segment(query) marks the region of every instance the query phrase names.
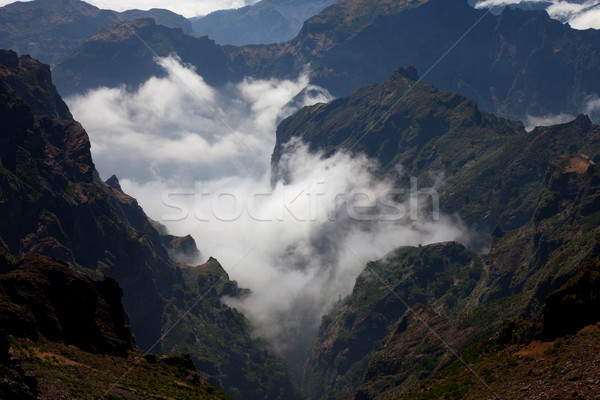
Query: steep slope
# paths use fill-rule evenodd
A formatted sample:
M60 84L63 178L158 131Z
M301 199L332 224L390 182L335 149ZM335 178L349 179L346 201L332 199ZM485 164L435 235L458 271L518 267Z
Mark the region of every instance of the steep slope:
M107 396L124 396L131 399L145 398L144 393L152 392L154 396L172 396L178 398L213 399L230 398L214 387L200 381L189 355L169 356L144 355L133 346L133 336L127 323L121 300L122 292L115 280L107 279L95 281L72 270L67 263L41 256L28 256L18 261L1 253L2 272L0 276L0 321L5 330L0 333L1 350L0 355L0 397L8 399L20 399L101 398ZM153 376L152 382L141 376Z
M2 304L0 317L2 325L8 334L38 341L42 337L51 341L74 345L87 352L126 357L128 352L134 349L132 333L126 321L126 317L121 302L122 292L116 281L108 278L102 281L95 281L75 272L65 263L42 256L29 256L20 261L12 271L0 275L0 297Z
M153 76L165 76L165 71L154 62L155 55L163 57L175 54L185 63L191 64L210 86L222 84L232 78L227 59L221 48L207 37L194 37L185 35L181 29L173 29L158 25L152 19L141 19L131 23L114 25L86 40L80 48L53 70L53 78L62 96L66 96L102 86L117 87L123 84L134 87L144 82Z
M544 190L538 200L535 213L530 222L521 228L510 232L496 231L490 255L476 256L456 244L400 249L383 259L368 265L357 281L351 296L324 318L316 344L306 364L304 385L311 399L334 398L341 395L358 399L393 398L413 389L417 383L457 359L453 351L460 353L477 340L498 330L506 318L545 316L541 328L531 327L518 334L530 339L537 330L539 338L547 340L574 332L597 321L598 313L589 311L595 306L596 273L588 267L579 269L580 275L561 288L571 278L577 274L579 264L600 254L600 229L595 222L600 215L599 191L600 169L583 154L561 157L549 167ZM474 387L479 398L488 390L457 361L452 368L453 373L459 372L464 385ZM460 398L463 387L449 387L453 380L445 381L447 392ZM481 369L480 374L487 380L489 374ZM405 313L407 305L413 308Z
M528 115L539 116L564 113L575 115L589 108L600 92L600 79L596 72L600 66L600 32L593 30L579 31L550 18L545 11L526 10L507 8L498 16L473 8L464 0L405 0L399 1L343 0L328 7L305 23L297 36L288 42L269 45L250 45L243 47L212 47L186 37L176 40L167 32L139 35L161 56L175 51L184 60L194 65L207 80L216 83L240 79L245 76L260 78L295 78L310 65L312 83L322 86L337 96L349 94L357 86L380 82L400 66L414 65L426 81L445 91L456 91L477 101L483 110L517 120L524 120ZM138 84L142 78L132 76L131 69L122 67L132 61L144 79L160 73L142 42L133 37L130 31L111 36L118 38L124 35L132 39L122 41L110 39L111 33L97 36L56 69L57 84L64 95L100 85ZM101 62L108 57L114 57L119 69ZM215 59L213 68L201 63L199 59ZM111 71L112 76L105 76L104 70Z
M0 64L8 68L0 68L0 78L12 87L18 92L20 97L32 108L32 112L37 115L47 115L53 118L67 120L73 119L66 105L58 93L51 81L51 74L50 69L47 65L40 66L39 63L28 56L17 58L14 53L6 52L0 52Z
M359 88L350 95L327 103L304 108L281 123L277 130L276 145L272 156L273 180L286 178L286 171L280 170L278 165L287 142L293 138L300 138L313 151L322 150L329 154L339 151L362 152L377 160L380 165L379 175L393 177L400 166L404 174L397 179L401 187L409 187L408 177L417 177L419 188L435 186L440 195L440 210L447 213L457 212L466 222L490 232L499 224L504 227L517 227L527 222L532 215L544 182L544 174L550 163L566 151L581 151L595 159L600 155L599 139L600 129L583 116L568 124L551 128L540 128L527 133L520 123L504 120L479 110L477 103L459 94L442 92L429 85L415 82L418 78L415 69L400 69L381 84ZM443 174L442 184L436 181Z
M148 11L132 10L121 13L100 9L80 0L37 0L28 2L16 2L0 8L0 48L11 49L21 54L29 54L33 57L51 65L55 65L75 51L82 43L86 39L108 25L143 18L154 18L159 24L175 28L182 28L186 33L191 34L191 24L183 17L166 10L154 9Z
M337 305L333 311L324 317L316 344L311 351L306 366L304 378L305 390L310 399L336 398L341 394L348 396L362 380L369 362L376 353L387 347L384 340L388 332L405 333L410 315L401 320L409 305L437 303L436 310L451 314L464 307L463 304L479 280L482 272L480 257L456 243L442 243L419 248L403 248L396 250L380 260L368 264L357 280L352 293L343 303ZM414 360L420 349L410 348L405 344L400 363L387 362L384 368L407 374L419 374L423 360ZM424 313L437 313L424 306L417 306Z
M600 269L599 259L595 258L582 263L576 276L560 288L547 296L543 317L532 320L508 320L497 333L488 340L483 340L466 350L464 357L474 370L482 376L494 392L503 398L538 398L550 396L556 398L591 398L596 394L600 372L593 356L600 348L597 302L600 286L598 280ZM414 399L433 399L451 393L466 399L477 399L490 395L489 390L482 385L474 383L474 377L469 375L461 365L454 363L418 386L399 397L393 396L389 398Z
M221 45L235 45L280 43L294 38L300 30L304 21L315 15L335 1L329 0L263 0L254 4L236 9L215 11L205 16L192 18L191 21L194 32L201 35L207 35Z
M221 292L209 291L210 286L187 285L187 274L198 274L210 281L227 287L229 295L243 294L216 261L204 266L190 267L176 264L170 260L168 251L176 250L171 236L168 249L153 222L149 220L135 200L122 192L115 177L107 183L100 180L91 158L89 138L82 126L71 120L56 119L46 115L34 115L30 106L25 101L30 95L30 87L37 93L37 83L50 82L49 69L25 56L20 59L12 51L0 51L0 60L11 61L0 65L0 76L10 76L21 84L13 86L0 78L0 211L4 217L0 223L0 247L13 255L41 254L68 262L75 269L93 277L109 276L117 280L124 291L123 302L139 347L159 352L190 352L202 376L220 384L237 398L252 399L299 399L287 367L280 358L269 352L263 343L252 338L250 325L243 315L220 302ZM55 93L53 86L39 86L39 93ZM38 81L27 80L32 76L41 77ZM174 322L179 321L176 329L172 329Z
M323 86L336 96L345 95L358 86L378 82L390 75L399 66L415 65L426 81L446 91L457 91L477 101L484 110L515 119L524 118L526 114L539 115L569 113L576 114L584 110L587 96L600 93L600 79L595 72L599 65L599 31L578 31L551 19L545 11L528 11L506 8L498 17L470 7L465 0L409 0L397 2L384 2L369 0L344 0L334 4L306 22L296 38L284 44L226 49L235 67L241 74L261 77L296 73L310 63L313 83Z

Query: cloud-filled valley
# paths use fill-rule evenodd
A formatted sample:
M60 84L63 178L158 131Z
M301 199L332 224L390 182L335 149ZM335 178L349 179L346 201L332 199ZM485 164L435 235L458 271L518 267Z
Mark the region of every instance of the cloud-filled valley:
M457 219L442 215L436 220L421 205L431 199L421 196L400 203L394 196L400 192L392 180L376 179L371 174L373 162L361 156L339 155L327 158L312 153L301 143L292 143L282 161L293 174L288 183L279 182L273 187L270 181L270 157L275 141L275 130L279 121L297 107L329 100L330 96L323 90L310 86L305 74L294 80L247 80L218 89L209 87L194 71L182 65L174 58L156 60L169 72L165 78L152 78L133 93L122 88L102 88L68 100L73 116L85 126L91 140L94 160L104 179L113 174L118 175L125 192L137 199L149 216L161 222L175 235L193 235L203 255L217 257L232 278L252 291L245 299L225 299L229 304L243 311L251 320L259 335L267 338L284 353L311 341L322 315L339 297L348 294L366 261L381 257L396 247L452 240L469 243L469 230Z

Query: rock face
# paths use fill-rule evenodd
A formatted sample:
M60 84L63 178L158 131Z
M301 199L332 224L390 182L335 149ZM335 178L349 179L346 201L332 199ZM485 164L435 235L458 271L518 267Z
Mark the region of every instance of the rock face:
M123 193L116 177L103 183L91 159L89 138L81 125L70 119L58 119L54 116L36 114L36 110L53 109L51 105L32 106L27 103L34 93L46 93L51 100L55 91L46 79L49 68L26 57L15 59L14 53L2 52L0 72L0 213L3 217L0 223L0 250L18 257L39 254L66 262L73 268L97 279L107 276L116 280L123 289L123 302L137 345L144 350L169 353L191 352L202 377L209 376L238 398L251 399L295 399L300 398L287 367L280 358L266 350L266 344L252 338L250 325L243 315L220 302L220 293L236 295L239 291L216 260L207 266L191 267L177 264L171 259L160 232L148 218L135 200ZM40 314L30 315L11 312L10 317L19 321L25 335L35 335L33 324L45 335L76 344L77 337L68 336L59 327L72 321L59 316L46 322L44 332L34 321L45 312L43 308ZM194 253L191 238L167 239L185 254ZM50 306L55 292L48 292L45 278L40 278L35 288L39 296L47 296ZM200 293L199 278L207 282L220 282L218 292ZM107 290L113 300L117 295L116 286L111 283L98 284L107 287L93 286L95 291ZM90 298L80 295L79 299L87 313L93 298L93 291L90 286ZM95 331L94 320L89 319L83 327L93 333L105 330L102 326ZM11 271L11 266L0 259L0 271ZM186 284L188 268L191 276L197 278L193 285ZM110 313L111 307L98 307L97 312ZM106 345L99 340L90 349ZM176 329L170 329L175 321L179 321Z
M37 380L35 377L25 373L22 367L20 359L13 357L9 351L10 345L6 332L0 329L0 396L7 399L30 400L35 400L37 397Z
M188 265L197 265L202 257L197 247L194 239L189 235L182 237L178 237L166 234L168 235L161 235L161 240L168 252L170 258L178 263Z
M5 128L2 135L3 146L1 150L3 178L0 182L0 189L3 199L0 208L6 217L0 227L2 242L10 252L17 255L34 253L51 256L85 268L90 271L104 272L118 279L124 287L132 286L134 275L138 292L146 290L146 301L140 302L133 293L125 295L124 302L141 347L147 347L160 332L160 313L162 301L154 285L154 272L159 273L160 263L153 271L143 256L143 246L132 233L133 231L125 221L116 218L115 209L110 206L111 189L100 181L91 158L89 140L83 128L72 120L56 119L43 115L32 115L32 109L22 101L27 98L28 92L19 97L22 91L3 80L0 90L4 101L0 106ZM26 74L21 75L21 69L0 66L2 70L7 71L26 88L35 88L40 82L27 80L29 76L47 73L47 67L24 58L29 68L37 68L38 73L25 69ZM162 271L169 272L168 257L163 249ZM51 86L40 86L42 90L51 91ZM140 208L137 213L144 215Z
M600 93L600 80L597 76L600 32L596 30L578 31L550 18L545 11L528 11L506 8L498 17L470 7L465 0L406 0L400 1L342 0L327 8L306 22L297 37L287 43L227 49L235 69L243 74L264 77L297 74L310 62L312 82L324 87L337 96L346 95L358 86L380 82L400 66L414 65L426 81L445 91L456 91L477 101L483 110L514 119L522 119L526 114L539 115L570 113L576 115L584 110L587 96Z
M28 2L16 2L0 8L0 48L12 49L20 54L28 54L36 59L49 64L54 65L73 53L82 43L86 39L93 35L108 25L144 18L152 18L162 25L174 28L181 28L186 34L192 34L191 25L187 19L168 10L154 9L147 11L131 10L120 13L107 10L102 10L83 1L77 0L36 0Z
M381 392L389 388L426 377L424 359L431 364L438 358L444 358L444 349L439 347L421 321L426 321L437 330L455 334L449 341L456 343L471 337L475 330L457 335L457 329L447 322L448 316L464 310L467 299L481 278L483 267L481 258L457 243L450 242L431 245L420 248L399 248L382 259L368 264L356 281L352 294L323 318L317 341L310 354L304 372L304 389L310 399L324 399L337 396L349 397L363 381L377 380L376 388Z
M600 321L599 305L600 301L600 257L582 263L577 275L559 289L549 294L546 300L543 312L543 334L546 339L554 339L568 334L572 334L589 325L595 324Z
M0 275L0 301L2 305L0 313L0 320L7 333L19 337L27 337L36 341L42 337L49 340L74 345L88 352L126 356L128 351L134 350L134 340L127 322L121 301L122 291L115 280L107 278L102 281L94 281L74 271L66 264L57 260L41 256L29 256L16 265L13 271Z
M10 85L17 95L23 99L32 109L33 114L38 115L46 115L52 118L67 120L73 119L66 105L58 93L52 82L50 68L46 65L41 65L30 57L26 56L19 58L14 51L6 50L0 50L0 78Z

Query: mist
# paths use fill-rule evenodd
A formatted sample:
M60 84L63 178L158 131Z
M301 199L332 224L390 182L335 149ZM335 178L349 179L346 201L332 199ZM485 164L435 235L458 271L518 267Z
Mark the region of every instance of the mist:
M556 19L564 23L568 23L572 28L582 30L591 28L596 29L600 29L600 2L597 0L577 0L573 1L555 0L483 0L476 3L476 8L485 8L500 7L509 5L526 3L548 5L545 8L551 18Z
M223 298L224 302L242 311L250 320L257 336L267 339L274 348L289 359L297 361L315 337L321 317L339 298L350 294L355 280L367 261L380 258L396 247L454 240L467 244L471 242L470 232L457 218L436 213L436 188L418 188L418 181L411 188L399 188L392 179L374 178L375 162L359 155L337 154L326 159L323 154L310 152L302 142L289 143L280 168L290 172L289 179L271 184L270 157L275 144L276 125L300 106L331 100L331 96L323 89L309 85L308 72L292 80L247 80L218 89L206 85L200 76L173 57L156 60L169 73L163 78L152 78L134 92L122 88L103 88L66 100L73 114L86 128L91 140L94 161L103 179L116 173L125 192L136 198L149 216L165 225L171 234L194 236L202 255L218 258L230 277L252 292L244 298Z
M558 114L551 114L539 116L527 115L523 121L525 127L528 132L539 126L548 126L566 123L573 120L578 116L567 113L560 113ZM593 122L598 123L600 120L600 98L596 95L590 95L585 98L581 108L580 113L587 115Z

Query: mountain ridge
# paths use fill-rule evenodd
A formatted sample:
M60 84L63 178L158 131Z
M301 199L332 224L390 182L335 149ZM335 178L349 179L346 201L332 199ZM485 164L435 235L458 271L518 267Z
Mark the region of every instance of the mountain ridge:
M336 96L348 95L355 87L380 82L400 66L414 65L426 81L445 91L456 91L477 101L483 110L514 119L524 119L527 114L538 116L563 112L577 114L584 110L586 97L600 93L600 84L593 73L598 67L597 44L600 33L594 30L578 31L553 20L543 11L526 11L508 7L498 16L475 9L462 0L443 1L437 0L401 2L399 8L375 7L375 2L364 0L356 4L368 4L352 19L334 5L308 20L296 38L281 44L225 49L240 74L261 77L278 75L284 72L296 74L310 62L312 82L327 89ZM586 51L579 47L587 42Z
M197 34L209 36L221 45L238 45L273 43L278 43L292 39L298 32L302 26L303 22L331 4L333 0L312 0L308 1L288 0L263 0L253 4L237 9L215 11L204 16L191 19L192 27Z
M34 58L51 65L56 65L80 46L82 42L90 36L109 25L137 19L152 17L160 24L183 29L187 34L192 34L191 23L186 19L168 10L154 9L148 11L130 10L121 13L108 10L102 10L90 4L80 0L36 0L28 2L16 2L0 8L0 48L12 49L20 54L29 54ZM37 21L33 25L30 21Z

